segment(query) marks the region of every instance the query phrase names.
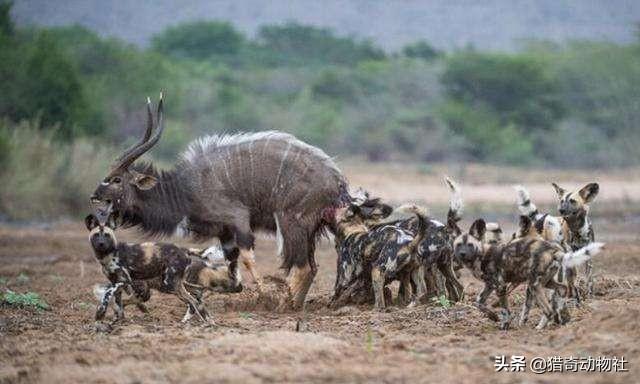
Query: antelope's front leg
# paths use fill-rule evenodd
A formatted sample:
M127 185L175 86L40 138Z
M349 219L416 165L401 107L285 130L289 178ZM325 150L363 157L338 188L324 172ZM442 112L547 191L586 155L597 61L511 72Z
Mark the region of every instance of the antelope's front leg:
M263 287L262 280L256 268L255 255L253 248L244 249L239 247L239 256L240 260L251 276L253 280L256 284L259 291L261 291Z

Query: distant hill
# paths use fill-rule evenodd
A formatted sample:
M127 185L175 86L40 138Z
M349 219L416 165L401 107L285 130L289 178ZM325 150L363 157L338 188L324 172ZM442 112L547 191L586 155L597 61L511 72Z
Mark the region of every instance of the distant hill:
M634 38L635 23L640 21L640 1L634 0L433 0L426 1L404 0L299 0L295 1L275 0L156 0L150 1L108 0L17 0L14 6L14 15L18 24L61 25L78 23L95 30L104 35L115 36L140 45L145 45L153 34L170 25L188 20L215 19L231 21L240 29L251 36L259 26L293 20L303 23L333 28L340 34L370 38L388 50L396 50L406 43L425 38L439 48L452 49L470 44L483 49L512 50L522 39L537 38L559 41L570 39L589 39L625 42Z

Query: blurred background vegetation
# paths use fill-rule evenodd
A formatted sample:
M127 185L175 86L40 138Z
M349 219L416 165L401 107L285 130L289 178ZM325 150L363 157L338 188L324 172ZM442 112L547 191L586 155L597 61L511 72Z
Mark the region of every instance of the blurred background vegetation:
M145 49L113 38L105 38L80 26L17 28L10 15L11 3L0 0L0 216L10 219L50 217L78 210L117 152L137 139L144 127L146 98L164 90L167 95L165 135L152 156L169 162L196 136L210 133L270 130L285 130L339 158L361 157L369 161L476 162L543 167L601 168L636 165L640 162L640 40L626 44L584 41L560 43L530 40L517 52L483 52L472 47L444 52L419 39L395 52L386 52L371 41L336 35L332 30L291 22L261 27L251 39L227 22L199 21L174 25L155 35Z

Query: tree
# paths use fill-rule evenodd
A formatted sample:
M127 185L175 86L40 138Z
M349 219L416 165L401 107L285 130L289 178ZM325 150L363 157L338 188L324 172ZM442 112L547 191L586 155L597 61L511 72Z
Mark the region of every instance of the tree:
M0 1L0 35L8 36L13 35L14 29L14 25L11 19L10 12L13 5L13 1Z
M385 58L384 52L369 41L358 41L352 38L335 36L330 29L302 25L292 22L281 25L262 26L257 34L260 46L280 56L282 64L297 65L322 64L353 64L367 60L381 60Z
M418 58L422 59L426 61L430 61L435 59L441 55L441 52L436 49L427 42L423 40L421 40L414 43L405 46L402 51L405 56L412 58Z
M159 34L155 35L152 40L152 46L154 50L176 57L181 58L206 59L214 55L233 55L238 53L244 43L244 36L233 27L230 23L214 21L198 21L178 25L173 27L169 27Z
M487 108L498 116L502 125L513 123L522 129L551 129L564 115L565 109L561 100L559 86L550 74L544 62L527 55L488 54L467 51L453 56L448 60L446 69L441 78L447 96L456 101L472 106Z

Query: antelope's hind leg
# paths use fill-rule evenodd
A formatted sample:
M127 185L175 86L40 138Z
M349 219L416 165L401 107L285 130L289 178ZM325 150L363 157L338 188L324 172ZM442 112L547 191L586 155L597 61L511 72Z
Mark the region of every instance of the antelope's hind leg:
M288 271L288 282L292 309L302 309L304 305L306 297L317 272L317 266L314 255L315 249L315 235L299 225L295 223L292 224L286 217L279 218L279 227L277 236L281 237L283 257L283 265Z

